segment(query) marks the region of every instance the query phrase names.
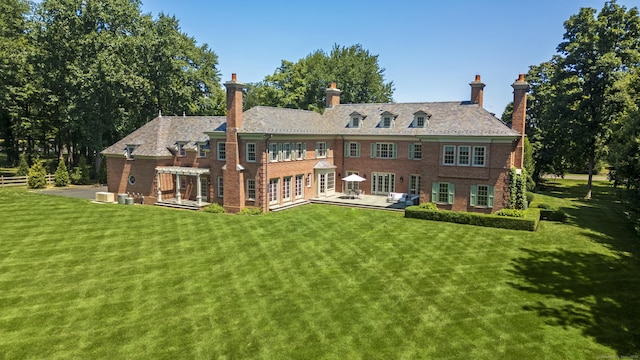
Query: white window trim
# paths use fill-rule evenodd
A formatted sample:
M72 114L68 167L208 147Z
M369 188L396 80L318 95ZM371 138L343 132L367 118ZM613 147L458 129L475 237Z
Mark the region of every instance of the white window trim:
M360 116L352 116L350 120L350 124L349 127L352 128L361 128L362 124L362 117ZM357 121L357 125L356 123Z
M357 158L361 157L361 144L358 142L345 142L345 157L353 158ZM351 154L351 144L355 145L355 155Z
M135 158L134 152L137 147L137 145L126 145L125 151L124 154L127 160L134 160Z
M471 162L473 167L485 167L487 162L487 147L485 146L473 146L472 153L472 157ZM476 164L476 149L483 149L483 157L482 155L483 163L480 165Z
M268 151L269 157L269 162L278 162L279 158L278 149L278 144L276 143L269 143Z
M455 166L456 162L456 146L454 145L443 145L442 152L442 165L445 166ZM453 160L451 163L447 163L446 160L447 153L446 149L448 148L453 149Z
M315 153L315 157L318 158L327 158L329 150L328 149L328 143L326 142L316 142Z
M200 158L206 158L209 151L210 150L206 148L206 142L198 142L197 145L197 157Z
M217 179L217 197L222 198L224 197L224 178L221 176L220 175Z
M246 143L245 147L246 159L247 162L256 162L257 160L257 148L255 143ZM248 148L251 146L253 146L253 151L252 151ZM250 154L253 154L253 159L250 158Z
M493 208L495 205L495 187L490 185L480 184L475 185L471 185L470 192L470 206L474 207L483 208ZM479 190L480 186L487 187L487 205L479 204Z
M246 200L249 201L255 201L256 195L256 180L254 179L246 179ZM249 196L251 195L251 191L253 191L253 196Z
M472 154L472 150L471 146L467 145L461 145L457 147L457 166L470 166L471 164ZM465 164L460 162L461 156L461 149L463 149L464 148L468 149L467 150L467 157L468 163Z
M185 148L186 142L177 142L177 156L180 157L185 157L186 155L186 150Z
M217 150L216 159L219 161L226 161L226 142L222 141L218 141L220 142L217 142ZM221 157L221 153L225 153L224 154L224 157ZM221 148L223 148L224 146L224 150L221 152Z
M422 160L422 143L411 143L413 144L409 144L409 159L412 160ZM416 151L416 147L420 147L420 151Z
M446 182L432 182L432 194L431 201L438 204L453 205L455 198L455 184ZM448 195L447 193L448 198L447 202L440 202L440 184L445 184L449 184L447 185Z
M382 116L381 119L381 128L393 128L394 122L393 116L387 115L389 116ZM389 122L388 124L385 123L388 118Z

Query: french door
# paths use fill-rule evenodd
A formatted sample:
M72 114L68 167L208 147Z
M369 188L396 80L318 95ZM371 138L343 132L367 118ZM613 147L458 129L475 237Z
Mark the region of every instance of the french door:
M382 173L372 172L372 188L371 193L374 195L386 195L390 192L394 192L395 188L395 174L391 173Z

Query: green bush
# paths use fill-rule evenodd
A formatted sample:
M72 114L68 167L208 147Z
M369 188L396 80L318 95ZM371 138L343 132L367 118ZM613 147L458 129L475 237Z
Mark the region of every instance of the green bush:
M58 166L55 172L55 176L54 181L56 187L63 187L68 185L70 181L70 179L65 162L63 158L60 158Z
M46 188L46 172L40 159L36 158L33 164L29 170L28 175L27 184L29 188L36 189Z
M531 204L533 201L535 197L535 195L527 190L526 195L526 199L528 204Z
M519 230L535 231L536 227L536 221L531 219L517 218L493 215L479 214L481 213L458 212L446 210L441 210L437 211L422 209L417 206L410 206L405 209L405 217L410 218L449 222L461 224L466 224L479 226Z
M222 213L226 213L226 212L223 206L217 203L212 203L203 209L204 212L213 213L217 213L215 214Z
M245 207L237 214L240 215L262 215L263 213L261 208L253 207Z
M18 168L16 174L16 176L27 176L29 172L29 166L26 157L24 153L19 155L19 163Z
M541 203L537 205L538 208L543 209L551 209L551 206L549 204L543 203Z
M79 160L78 165L70 175L71 182L76 185L83 185L90 184L91 182L89 174L90 174L90 169L87 165L86 158L82 155Z
M525 211L521 210L511 209L504 208L495 213L495 215L500 216L510 217L519 218L524 218L525 216Z
M540 219L543 220L551 221L564 222L567 220L567 216L565 212L561 210L541 209L540 212Z
M431 202L426 202L418 205L418 207L422 209L433 210L438 210L438 208L436 204Z

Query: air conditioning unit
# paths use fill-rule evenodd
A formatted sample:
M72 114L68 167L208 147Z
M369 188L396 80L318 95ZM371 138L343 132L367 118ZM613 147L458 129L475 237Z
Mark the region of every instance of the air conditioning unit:
M96 192L96 201L98 202L113 203L115 198L114 195L114 193L106 192Z

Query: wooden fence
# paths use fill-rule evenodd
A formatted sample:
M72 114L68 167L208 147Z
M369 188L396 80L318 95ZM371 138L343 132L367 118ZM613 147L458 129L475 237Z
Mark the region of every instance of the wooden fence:
M18 176L8 177L0 175L0 187L11 186L27 186L27 182L28 176ZM47 184L53 184L55 176L52 174L47 174L46 177Z

